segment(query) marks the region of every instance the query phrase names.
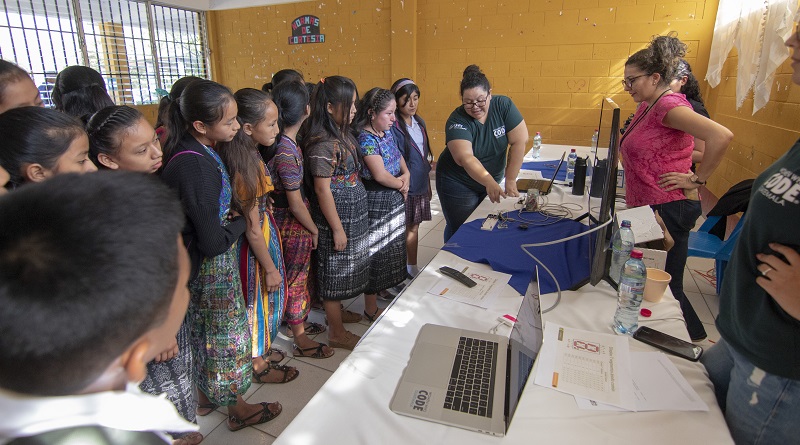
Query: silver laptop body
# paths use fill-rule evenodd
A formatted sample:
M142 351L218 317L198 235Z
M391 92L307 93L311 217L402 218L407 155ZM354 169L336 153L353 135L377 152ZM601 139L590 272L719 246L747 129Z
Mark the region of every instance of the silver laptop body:
M505 435L523 388L542 343L542 327L537 280L523 300L511 338L499 335L429 324L424 325L419 333L408 364L396 389L390 405L391 410L399 414L498 436ZM459 343L463 348L464 338L471 339L473 349L476 341L479 349L487 342L496 345L491 353L494 357L494 369L487 374L483 371L478 385L474 377L463 382L456 374L463 364L464 351L459 356ZM465 408L463 392L485 384L489 386L480 388L477 402L473 402L474 393ZM485 390L487 394L484 401L481 396ZM473 364L467 363L467 373ZM458 355L460 361L454 363Z

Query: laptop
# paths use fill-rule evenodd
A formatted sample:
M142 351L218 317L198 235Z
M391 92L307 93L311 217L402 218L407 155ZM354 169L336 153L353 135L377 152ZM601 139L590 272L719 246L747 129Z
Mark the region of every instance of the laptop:
M552 178L548 180L544 179L517 179L517 189L521 192L525 192L530 189L538 189L541 195L546 195L551 191L553 183L564 161L567 152L563 152L560 160L553 174Z
M535 283L531 286L532 292L524 297L510 337L430 324L424 325L418 335L408 364L395 391L389 407L394 413L498 436L504 436L509 426L543 340L537 269L534 274Z

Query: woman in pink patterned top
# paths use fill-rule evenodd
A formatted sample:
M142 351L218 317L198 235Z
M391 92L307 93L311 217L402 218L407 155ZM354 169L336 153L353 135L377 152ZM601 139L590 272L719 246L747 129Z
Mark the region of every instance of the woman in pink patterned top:
M655 37L646 48L635 53L625 62L623 87L639 105L621 140L622 161L625 171L627 205L631 207L650 205L662 218L669 233L674 237L675 245L668 251L665 269L672 277L669 288L681 305L691 339L698 342L706 337L705 329L683 290L683 273L687 259L689 234L701 212L697 189L704 184L719 164L733 136L728 129L694 112L683 94L671 92L669 85L680 60L685 55L686 45L672 35ZM706 141L704 160L693 174L690 169L695 138Z

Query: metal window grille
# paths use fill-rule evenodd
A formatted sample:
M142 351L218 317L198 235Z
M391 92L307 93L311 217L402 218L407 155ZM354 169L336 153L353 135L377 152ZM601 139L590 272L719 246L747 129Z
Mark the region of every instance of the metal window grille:
M14 62L31 72L46 104L50 105L50 93L57 72L70 65L82 64L94 68L104 76L109 93L117 104L142 104L155 103L159 98L157 88L168 90L178 78L189 75L208 78L209 74L205 13L161 5L148 1L120 0L0 0L3 9L0 13L0 57Z

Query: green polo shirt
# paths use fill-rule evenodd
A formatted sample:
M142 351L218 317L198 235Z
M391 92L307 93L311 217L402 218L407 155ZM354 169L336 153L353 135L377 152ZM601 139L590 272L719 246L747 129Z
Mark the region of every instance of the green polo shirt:
M515 128L523 121L523 117L509 97L497 95L491 98L486 121L482 124L467 114L463 106L457 107L451 114L446 123L446 141L459 140L465 140L471 142L474 155L498 183L503 179L506 164L508 147L509 143L507 133ZM478 192L484 191L485 187L478 183L470 177L464 168L456 163L447 147L438 160L437 174L443 174L461 182Z

